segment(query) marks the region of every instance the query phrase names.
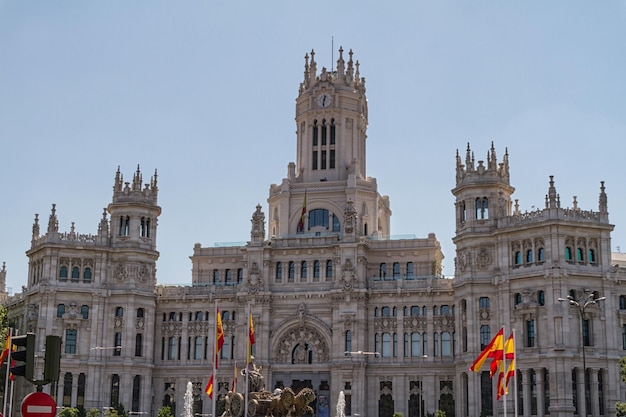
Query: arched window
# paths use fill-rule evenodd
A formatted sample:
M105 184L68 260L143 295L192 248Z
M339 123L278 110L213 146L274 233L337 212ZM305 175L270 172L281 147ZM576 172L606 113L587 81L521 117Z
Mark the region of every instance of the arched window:
M392 309L392 315L393 317L397 317L397 308L395 305Z
M626 310L626 296L622 295L620 295L619 298L619 309L622 310Z
M65 313L65 305L63 304L59 304L57 307L57 318L62 318Z
M144 308L138 308L137 311L137 315L136 313L137 318L143 318L145 313L145 312Z
M142 355L142 350L143 338L141 333L137 333L136 335L135 346L135 356L137 357L141 357Z
M322 121L321 134L321 145L323 146L327 145L327 130L326 119L323 119ZM325 167L323 166L322 168L324 169Z
M479 220L484 220L489 218L488 198L484 197L485 198L478 198L475 200L476 206L476 219Z
M595 264L596 262L596 258L594 249L589 249L588 252L588 259L589 263Z
M347 352L351 352L352 350L352 335L350 330L348 330L345 332L344 343L344 350Z
M123 317L123 307L119 306L117 308L116 306L115 315L117 317Z
M545 250L544 248L540 248L538 249L537 258L538 262L544 262L545 260Z
M242 283L243 281L243 269L241 268L240 267L237 271L237 283Z
M414 278L414 266L413 262L407 262L406 267L406 274L408 279L410 279Z
M466 208L466 204L464 201L460 201L462 202L459 202L459 217L460 223L464 223L465 222L467 217Z
M119 235L122 236L129 236L130 226L130 220L129 216L121 216L120 218L120 222Z
M380 317L380 311L378 307L377 308L376 306L374 311L375 317Z
M84 282L90 282L92 277L92 271L90 267L86 267L84 270L83 274L83 278Z
M230 269L226 269L225 272L225 285L227 285L228 286L233 284L232 279L232 272Z
M70 407L71 405L71 399L72 387L73 377L72 373L67 372L69 373L65 373L64 377L63 388L63 398L62 403L64 407Z
M490 308L490 301L489 297L480 297L479 300L479 307L482 308Z
M168 338L168 347L167 358L168 360L172 360L176 359L177 354L177 350L176 337L172 336Z
M516 251L514 255L514 265L517 266L521 265L522 261L521 251Z
M420 307L418 306L412 306L410 311L410 315L413 316L419 316L420 314Z
M572 261L572 251L570 247L565 247L565 260L568 261Z
M386 263L381 263L379 267L379 274L381 278L385 278L387 275L387 270Z
M230 312L228 311L224 311L220 314L222 315L222 320L227 321L225 320L230 320Z
M382 336L382 351L381 353L382 357L391 357L391 337L390 333L383 333Z
M449 332L444 332L442 333L441 334L441 356L452 356L452 352L451 333Z
M314 281L319 281L320 275L320 262L317 260L315 260L314 263L314 273L313 277Z
M282 262L278 262L276 263L275 280L277 282L282 282Z
M327 260L326 263L326 278L332 278L333 274L333 269L332 260Z
M203 321L203 312L201 311L197 311L195 315L195 320L198 321Z
M382 317L390 317L391 315L391 311L389 307L390 306L386 306L382 307Z
M113 374L111 380L111 392L110 403L113 408L117 407L119 405L120 383L120 378L118 374Z
M71 275L72 281L78 281L80 274L79 268L76 266L75 265L72 269Z
M542 290L541 289L538 293L538 303L540 306L544 306L545 304L545 292Z
M442 305L440 308L440 314L443 316L447 316L451 315L450 306L448 305Z
M582 262L584 261L584 257L583 250L582 248L577 248L577 260L578 262Z
M89 306L85 305L82 305L81 308L81 315L83 319L88 319L89 317Z
M291 260L288 264L288 282L294 282L295 276L295 263L292 261Z
M145 217L141 217L140 228L140 236L146 238L150 237L150 219Z
M533 261L533 251L530 249L526 251L526 263L532 263Z
M334 118L332 118L330 124L330 143L331 145L335 145L336 143L336 133L335 122Z
M194 340L194 359L199 360L203 358L204 345L204 341L202 336L196 336Z
M214 269L213 272L213 284L217 285L220 284L220 271L216 269Z
M417 357L421 356L421 340L420 333L416 332L412 332L414 333L411 333L411 356L413 357Z
M329 216L330 212L325 209L315 209L310 211L309 212L309 217L308 221L309 225L309 229L319 226L324 227L328 230L329 224Z
M393 278L396 279L400 277L400 265L398 262L394 262L393 265Z
M68 276L68 267L66 266L61 266L59 272L59 277L61 281L63 281L67 280Z
M306 281L307 279L307 263L306 261L302 261L301 264L301 269L300 273L301 281Z
M522 300L521 294L520 293L516 293L514 297L514 304L517 305L521 304Z
M113 356L119 356L121 355L122 337L122 333L120 332L116 332L114 336L114 346L116 347L113 351Z
M140 404L141 382L141 376L139 375L135 375L133 379L132 394L132 401L131 405L133 413L139 412Z

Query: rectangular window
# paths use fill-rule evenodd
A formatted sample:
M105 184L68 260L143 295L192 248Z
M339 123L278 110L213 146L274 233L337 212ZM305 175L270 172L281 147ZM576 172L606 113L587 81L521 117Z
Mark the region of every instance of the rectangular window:
M336 165L335 160L336 160L335 151L336 150L330 150L330 154L329 167L330 169L334 169Z
M312 170L317 170L318 168L318 151L313 151L312 154Z
M590 329L590 323L588 319L584 319L582 322L583 343L586 346L591 346Z
M327 158L327 151L325 150L324 149L321 153L321 169L326 169L327 163L326 156Z
M526 322L526 347L534 347L535 345L535 324L534 320L529 320L527 321Z
M75 354L76 352L77 330L73 329L68 329L67 331L66 329L65 351L66 354Z

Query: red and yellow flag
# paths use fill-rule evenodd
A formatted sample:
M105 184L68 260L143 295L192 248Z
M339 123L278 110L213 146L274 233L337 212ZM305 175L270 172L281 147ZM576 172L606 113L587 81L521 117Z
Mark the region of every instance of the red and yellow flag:
M236 392L237 384L238 369L236 364L235 362L234 371L234 376L231 390L233 393Z
M0 364L2 364L2 363L8 356L10 348L10 335L7 335L5 342L4 347L0 356Z
M506 351L506 360L514 360L514 341L513 339L514 337L512 332L505 344L504 349L501 348L493 353L493 360L490 365L490 378L497 372L499 365L502 361L503 356L503 350Z
M499 331L485 348L476 359L469 369L470 371L479 372L481 369L485 361L489 358L493 358L498 350L501 352L503 348L503 334L504 328L501 328Z
M249 342L248 353L247 364L251 363L252 352L252 348L255 343L255 335L253 321L252 314L250 311L249 320Z
M213 393L213 374L212 374L205 389L206 394L212 399Z
M216 353L215 364L215 368L217 368L219 353L224 343L224 334L223 329L220 312L218 307L216 318L216 348L215 355Z
M504 348L506 355L506 359L509 360L506 373L506 377L505 375L503 363L504 362L500 361L500 372L498 378L498 382L497 397L498 401L505 393L508 394L508 388L509 380L514 376L515 372L515 349L514 334L512 333L507 340Z
M307 201L306 203L307 198L306 191L305 189L305 193L304 200L300 220L298 224L298 231L302 232L303 230L304 232L305 223L306 211L306 207Z

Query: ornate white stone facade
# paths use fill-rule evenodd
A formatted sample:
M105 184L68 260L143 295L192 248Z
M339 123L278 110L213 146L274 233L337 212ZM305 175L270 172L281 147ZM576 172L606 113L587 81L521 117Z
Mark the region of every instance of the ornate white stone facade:
M626 317L626 261L611 258L607 195L601 184L598 211L561 207L554 180L550 178L545 208L523 214L513 200L507 152L499 162L493 145L486 161L476 161L468 144L464 162L457 152L455 197L456 201L456 267L454 279L441 277L442 251L434 233L422 238L391 239L389 197L379 194L376 179L366 176L366 136L368 117L365 83L351 50L346 62L341 49L336 71L318 70L314 52L306 56L304 77L296 102L297 162L288 164L287 177L270 187L267 214L259 204L252 215L250 241L240 247L193 247L191 284L187 286L158 286L156 274L158 215L156 174L144 185L139 167L127 184L118 169L114 183L114 193L95 236L59 232L54 205L44 234L36 215L33 227L28 281L21 293L5 299L11 322L22 331L35 331L41 350L46 334L62 335L64 345L61 378L57 387L48 387L60 405L102 409L121 402L127 410L154 415L166 403L180 413L187 381L193 382L196 414L213 413L204 389L211 371L216 301L222 313L226 339L217 377L216 392L221 396L230 388L235 368L245 362L246 307L251 306L257 340L254 355L270 390L277 386L310 387L333 405L344 391L347 415L390 417L394 410L411 417L445 409L449 416L504 415L503 402L495 399L496 380L467 371L482 347L503 325L516 331L520 415L582 416L614 415L614 402L626 399L617 361L624 354ZM570 295L578 299L590 293L607 299L587 308L583 322L577 310L557 301ZM583 396L581 324L584 332L588 401ZM18 380L18 395L31 388ZM512 415L512 394L506 403ZM3 266L0 286L7 276Z

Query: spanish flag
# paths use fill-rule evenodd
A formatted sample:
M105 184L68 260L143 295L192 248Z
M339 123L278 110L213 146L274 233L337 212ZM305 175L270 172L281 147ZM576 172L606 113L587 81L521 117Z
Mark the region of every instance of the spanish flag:
M248 359L247 364L251 363L252 352L252 348L255 343L255 335L253 321L252 314L250 311L249 318L249 344L248 355Z
M476 359L469 369L470 371L479 372L481 369L485 361L489 358L494 358L495 354L498 350L501 352L503 348L503 336L504 328L501 328L499 331Z
M2 364L7 357L8 357L10 348L10 335L7 335L5 342L4 347L0 356L0 364Z
M514 359L514 337L512 332L505 344L504 349L501 348L492 354L493 359L490 365L490 377L492 377L497 371L504 355L504 351L506 351L506 360L508 361Z
M215 367L217 368L219 353L224 343L224 336L223 327L222 325L221 316L219 312L219 309L217 309L216 322L216 348L215 352L216 356L215 361L216 366Z
M304 200L300 220L298 224L298 228L297 231L299 232L303 232L305 227L306 207L307 201L306 189L305 191Z
M515 372L515 349L514 334L512 333L507 340L505 344L506 359L510 361L507 367L506 375L505 377L504 367L502 362L500 362L500 372L498 378L497 397L498 401L505 393L508 394L508 388L509 380L514 376Z
M206 394L212 399L213 395L213 374L212 374L205 389Z

